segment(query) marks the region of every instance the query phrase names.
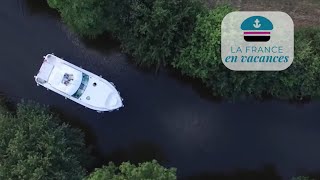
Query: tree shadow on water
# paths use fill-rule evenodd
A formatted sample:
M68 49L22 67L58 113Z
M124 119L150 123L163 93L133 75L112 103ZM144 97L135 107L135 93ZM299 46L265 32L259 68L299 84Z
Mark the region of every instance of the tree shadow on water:
M158 161L159 163L163 163L167 162L167 160L164 154L160 148L160 147L152 143L148 142L139 142L130 145L126 148L121 148L114 151L108 155L104 158L104 162L101 162L101 164L109 164L107 163L111 161L116 164L120 164L123 162L129 161L132 163L136 164L144 162L153 160L154 159Z
M9 98L5 93L1 92L0 93L0 108L3 107L4 107L5 111L8 111L12 113L16 112L17 106L17 102L20 102L20 99L19 101L12 99L14 98Z
M19 2L20 3L25 6L26 11L27 15L43 15L55 18L59 18L60 16L58 12L54 9L50 8L46 0L18 0Z
M86 48L89 49L93 50L106 56L106 57L110 57L110 54L115 53L123 55L123 56L127 61L126 60L127 65L134 69L138 69L141 73L150 74L157 74L157 68L153 66L146 66L137 64L133 56L124 52L121 46L121 42L114 37L111 33L107 32L104 33L95 37L81 37L77 36L81 41Z
M81 40L87 48L95 50L103 54L107 54L112 50L119 50L120 48L120 42L113 37L110 33L106 32L102 34L95 37L81 37Z
M282 178L278 173L276 169L273 165L267 165L262 168L257 170L237 169L227 173L225 172L212 172L214 173L209 172L182 178L184 180L282 180Z
M169 77L175 78L180 84L188 86L191 86L194 91L199 94L200 97L206 100L209 100L217 103L221 103L225 101L225 100L223 97L215 96L214 97L213 90L206 86L200 79L189 77L186 75L182 75L180 71L171 67L168 67L168 71Z

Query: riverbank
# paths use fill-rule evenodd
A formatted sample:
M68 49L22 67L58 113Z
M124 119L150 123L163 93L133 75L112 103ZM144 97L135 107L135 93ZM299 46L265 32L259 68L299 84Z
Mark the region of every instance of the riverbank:
M123 52L127 53L132 56L132 61L140 66L158 69L163 66L171 66L180 71L184 75L197 79L210 89L214 97L220 97L224 99L233 100L243 98L263 98L267 96L279 99L303 101L320 97L320 81L315 81L320 75L320 66L318 62L320 45L313 39L320 39L320 29L315 27L300 27L295 34L295 56L293 64L287 70L279 72L239 72L231 71L222 64L220 50L220 25L224 16L235 9L231 7L235 3L225 6L217 6L209 9L199 1L195 0L179 1L174 2L167 0L157 0L153 2L144 2L132 3L125 1L112 2L108 0L100 1L96 7L90 2L80 4L76 3L69 4L62 1L49 1L49 5L59 11L64 21L71 29L80 35L94 37L107 31L120 41ZM249 9L254 7L246 7L245 0L237 5L243 9ZM294 17L299 20L299 15ZM289 2L284 0L283 4ZM99 16L99 20L94 19ZM79 17L83 21L78 21ZM92 11L85 10L92 9Z
M54 114L46 107L30 101L22 101L16 105L15 110L11 111L6 106L4 101L0 99L0 137L2 140L0 144L1 151L0 152L1 159L0 160L0 179L40 179L79 180L95 180L106 179L110 180L123 179L157 179L162 178L166 180L176 180L176 171L173 167L168 169L162 166L156 161L145 162L135 165L128 162L123 162L119 167L111 162L104 164L102 168L97 168L88 174L88 168L93 162L88 145L84 143L84 134L81 130L71 126L59 118L58 114Z

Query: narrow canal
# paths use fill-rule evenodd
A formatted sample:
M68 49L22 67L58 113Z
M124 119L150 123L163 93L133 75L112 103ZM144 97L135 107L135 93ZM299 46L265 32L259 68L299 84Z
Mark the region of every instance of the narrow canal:
M129 62L126 55L122 54L114 43L108 39L104 39L105 43L101 48L101 41L90 45L79 40L61 23L55 13L31 0L1 0L0 12L0 90L15 100L22 98L29 99L52 106L59 111L73 123L86 128L89 132L103 161L112 160L118 162L128 160L138 162L155 158L165 165L177 167L179 177L199 179L204 179L208 176L215 177L229 176L235 177L239 174L250 173L254 176L260 173L268 179L276 179L278 175L288 177L300 172L316 172L320 170L320 102L313 102L302 105L296 105L285 102L271 101L266 102L246 101L231 103L214 101L201 95L192 85L163 70L156 75L152 72L145 72L136 67ZM99 114L67 100L57 94L36 86L33 77L37 72L42 62L42 56L52 52L64 58L73 63L114 82L125 101L125 107L119 111L110 113ZM107 49L104 53L98 49Z

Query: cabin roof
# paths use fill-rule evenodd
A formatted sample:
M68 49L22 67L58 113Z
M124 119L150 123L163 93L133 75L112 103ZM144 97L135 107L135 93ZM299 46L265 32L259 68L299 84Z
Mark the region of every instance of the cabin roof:
M52 87L67 94L71 96L72 95L77 91L80 86L82 79L82 72L79 71L67 65L63 64L56 64L53 69L49 78L48 83L50 83ZM65 82L65 77L63 77L67 74L73 77L72 78L72 79L66 83Z

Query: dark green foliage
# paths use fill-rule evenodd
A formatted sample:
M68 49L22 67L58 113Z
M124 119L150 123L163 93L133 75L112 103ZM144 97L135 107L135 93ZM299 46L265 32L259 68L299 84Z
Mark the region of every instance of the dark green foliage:
M101 34L106 30L107 26L107 22L105 13L106 11L105 9L107 5L107 0L75 0L77 1L71 0L47 0L50 7L57 9L60 13L64 22L74 31L81 35L94 37L95 36Z
M134 57L135 62L140 65L150 66L155 65L158 67L171 61L180 48L186 45L186 41L191 33L193 29L196 15L202 12L204 8L201 3L196 0L127 0L121 0L112 3L109 14L111 14L109 22L110 24L109 29L122 43L123 49L128 53Z
M1 91L0 94L0 114L3 114L8 112L8 108L6 106L6 100L4 96L4 95L1 94Z
M319 42L320 38L320 29L302 29L295 33L295 55L293 63L287 70L275 73L274 80L272 84L266 84L266 86L271 86L270 93L271 94L276 97L296 99L299 99L303 97L320 97L320 88L319 90L320 82L320 46ZM267 73L264 75L268 75Z
M89 175L88 180L176 180L176 170L172 168L171 169L167 169L158 164L157 161L153 160L155 161L142 163L137 166L132 164L128 162L123 163L118 167L116 167L113 163L109 163L109 165L95 170L94 172Z
M122 42L123 50L133 56L136 63L140 65L150 66L153 65L159 66L171 61L176 53L185 45L188 38L193 30L196 15L205 10L204 6L197 0L119 0L115 1L107 0L81 0L77 1L67 0L47 0L50 7L57 9L60 13L64 22L70 26L74 31L81 35L88 36L96 36L108 30L117 38Z
M320 70L319 51L320 47L319 43L316 39L320 39L320 31L317 29L301 30L295 34L295 58L293 64L287 70L279 72L240 72L232 71L226 68L221 61L220 46L221 21L226 14L231 11L228 7L219 7L197 17L196 28L189 41L189 45L181 51L181 54L173 61L173 66L181 70L182 73L192 77L201 79L208 87L212 89L214 95L229 98L252 97L260 97L266 94L282 99L300 99L303 97L315 97L320 96L320 91L318 87L320 86Z
M180 55L174 60L173 65L176 68L180 69L182 73L195 78L199 78L208 86L212 88L215 96L234 97L238 97L247 94L257 94L257 87L251 83L257 80L259 74L255 72L251 73L237 72L231 71L224 66L221 60L220 48L221 22L225 15L232 11L231 9L225 6L221 6L211 10L207 13L202 14L197 16L196 26L194 32L189 40L189 44L186 48L182 50Z
M0 113L0 179L57 179L61 180L80 179L84 177L85 171L81 165L85 164L87 158L83 134L80 130L69 127L69 125L63 123L59 123L50 112L48 112L45 108L34 103L23 103L18 104L16 114Z
M64 21L75 31L82 35L94 36L103 33L106 29L121 41L124 51L133 56L134 61L139 65L159 67L161 65L169 64L178 69L184 74L199 79L212 90L214 96L219 96L227 98L256 97L260 98L264 95L269 95L281 99L301 99L305 97L320 97L320 75L320 29L305 29L298 31L295 35L295 57L293 63L287 70L279 72L237 72L229 70L222 64L220 50L221 22L225 15L233 10L226 6L215 8L211 10L206 9L198 0L119 0L115 1L107 0L81 0L77 1L47 0L50 6L59 10Z
M221 22L225 15L232 11L227 7L219 7L208 12L197 16L196 26L193 34L189 39L188 46L182 50L180 55L173 63L174 67L181 69L182 73L192 77L196 77L203 80L207 79L210 74L210 72L215 70L212 68L217 68L223 65L220 52L221 50L220 45L221 27Z

